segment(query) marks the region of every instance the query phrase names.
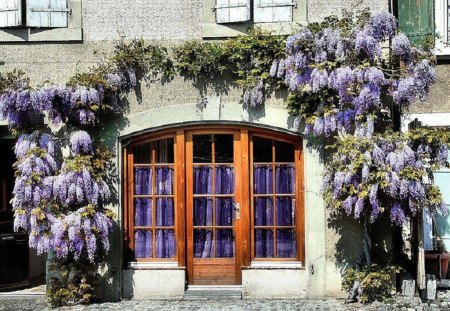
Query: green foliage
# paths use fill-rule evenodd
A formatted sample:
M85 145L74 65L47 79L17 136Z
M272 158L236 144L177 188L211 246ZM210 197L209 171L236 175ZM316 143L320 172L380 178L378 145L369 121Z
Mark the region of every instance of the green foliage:
M359 282L358 291L358 300L362 303L369 303L375 301L384 301L391 297L391 293L395 288L395 273L400 273L400 268L396 266L389 266L381 267L375 264L373 264L370 268L366 268L361 271L358 271L352 268L348 268L345 272L342 282L342 289L348 292L354 289L355 282Z
M53 307L56 307L79 304L88 304L94 296L94 291L93 284L95 284L98 279L98 266L87 261L83 262L75 263L67 260L54 262L58 275L50 279L49 285L47 291L47 298Z
M15 89L20 88L26 86L28 86L29 82L29 79L25 76L25 72L21 70L13 69L15 70L11 71L4 73L5 74L0 73L0 94L4 93L6 90L11 89Z

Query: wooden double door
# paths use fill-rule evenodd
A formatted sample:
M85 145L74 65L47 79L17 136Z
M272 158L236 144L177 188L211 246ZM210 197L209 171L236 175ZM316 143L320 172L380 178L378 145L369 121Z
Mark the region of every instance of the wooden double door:
M215 131L189 131L186 136L186 193L187 257L188 279L190 284L201 285L229 285L240 284L241 280L240 272L248 242L248 201L242 196L248 186L248 174L241 169L248 163L248 153L241 149L248 144L247 132L229 130Z

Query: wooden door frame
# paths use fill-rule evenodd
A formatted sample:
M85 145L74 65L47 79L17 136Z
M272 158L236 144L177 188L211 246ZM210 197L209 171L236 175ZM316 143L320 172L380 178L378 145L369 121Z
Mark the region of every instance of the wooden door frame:
M243 204L242 183L244 179L241 174L246 170L242 167L244 161L239 161L242 157L242 138L241 129L232 128L228 129L224 128L208 129L202 129L193 129L185 131L185 152L186 160L185 164L186 180L186 193L185 197L186 201L186 251L187 275L189 284L194 278L194 272L193 235L193 190L193 135L199 135L228 134L233 135L233 150L235 178L234 193L235 202L240 203L240 219L234 219L234 238L235 246L234 259L232 265L234 265L235 284L241 284L241 268L242 264L244 233L246 229L242 221L248 217L247 212L248 207ZM215 258L210 261L205 260L204 266L213 266L229 263L231 259L223 259Z
M174 188L177 198L175 211L176 219L175 227L177 255L172 261L177 262L179 267L187 267L187 276L192 275L192 264L193 258L189 258L186 244L192 242L193 237L187 231L187 222L189 218L187 205L189 198L187 194L191 180L187 180L188 170L194 168L187 165L189 152L187 149L189 133L194 134L232 134L239 136L238 148L234 144L235 162L235 175L240 174L241 178L236 178L235 191L236 202L240 202L241 207L240 232L235 234L235 266L236 284L241 284L241 267L250 266L252 258L252 240L251 195L252 176L250 176L251 168L251 142L253 136L261 136L276 140L297 143L295 156L297 181L296 193L299 216L296 226L298 259L305 265L305 248L304 243L305 239L304 200L304 155L302 138L285 132L278 132L273 129L267 129L248 126L228 125L221 125L216 128L208 125L195 125L182 128L170 128L156 132L148 133L131 139L131 144L124 144L123 155L123 178L124 196L123 200L124 238L124 264L133 259L134 237L132 224L134 217L133 213L134 209L130 194L133 190L133 170L132 166L133 160L132 146L146 141L159 139L169 136L174 137L175 151L175 164L174 162L176 184Z

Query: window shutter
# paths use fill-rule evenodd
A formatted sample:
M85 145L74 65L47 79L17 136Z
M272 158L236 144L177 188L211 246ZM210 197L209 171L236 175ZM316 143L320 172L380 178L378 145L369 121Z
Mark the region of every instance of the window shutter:
M27 0L27 26L32 27L56 28L61 27L68 27L68 18L69 10L67 4L67 0Z
M21 7L21 0L4 0L0 2L0 27L11 27L20 26L22 22Z
M271 22L292 22L292 13L295 2L292 0L255 0L254 11L254 22L260 23Z
M434 35L435 31L434 26L434 9L433 0L403 0L398 2L398 17L400 30L407 35L413 45L419 45L428 37L434 40Z
M216 23L230 23L248 21L250 20L250 0L216 0L216 4L215 8L216 12Z

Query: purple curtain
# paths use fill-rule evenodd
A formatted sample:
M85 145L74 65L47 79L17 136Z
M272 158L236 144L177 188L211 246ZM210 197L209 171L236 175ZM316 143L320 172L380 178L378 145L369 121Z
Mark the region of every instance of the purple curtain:
M210 258L214 256L213 247L215 247L215 257L234 257L234 238L233 229L216 229L215 234L215 241L213 241L213 233L212 229L194 229L194 258ZM233 197L223 197L217 198L213 207L213 200L209 197L194 197L194 226L213 226L213 208L215 208L215 226L233 226ZM229 165L225 166L219 166L215 168L215 194L234 194L234 168ZM194 194L213 194L212 184L213 172L211 167L207 166L198 166L194 168Z
M152 194L152 169L148 167L136 167L135 170L135 194L138 195L145 195Z
M148 198L136 198L135 201L135 226L151 226L152 224L152 200Z
M172 195L173 193L173 177L174 171L172 167L158 167L156 170L156 194L159 195Z
M138 230L135 233L135 257L138 258L147 258L152 257L152 231Z
M254 193L257 194L272 194L273 192L273 172L272 165L255 165L254 168Z
M276 187L276 193L279 194L291 194L295 192L295 167L292 165L276 165L276 172L275 176L276 182L275 181Z
M156 258L173 258L175 254L175 237L173 229L156 229ZM174 226L174 213L173 198L156 198L156 226L163 227L170 227ZM153 203L151 198L135 198L135 226L153 226L152 220L153 212ZM148 258L153 256L153 232L148 230L137 230L135 233L135 254L136 258ZM173 195L173 167L158 167L156 170L156 194L161 195ZM135 168L135 191L136 195L150 195L152 192L152 169L147 167Z
M292 165L276 165L275 176L276 194L293 194L295 191L295 167ZM271 258L275 256L274 251L274 233L272 229L255 229L255 256L259 258ZM296 256L296 241L294 231L289 229L277 229L276 248L276 257L285 258L291 258ZM254 216L255 226L270 226L274 225L273 212L273 199L265 197L256 197L254 203ZM271 165L255 165L254 170L254 194L272 194L273 174ZM292 197L288 197L276 196L276 226L294 226L294 210Z
M234 194L234 168L231 166L217 166L216 168L215 185L216 189L215 193L218 194Z
M198 167L194 167L194 194L212 194L212 168L209 166L196 166Z

